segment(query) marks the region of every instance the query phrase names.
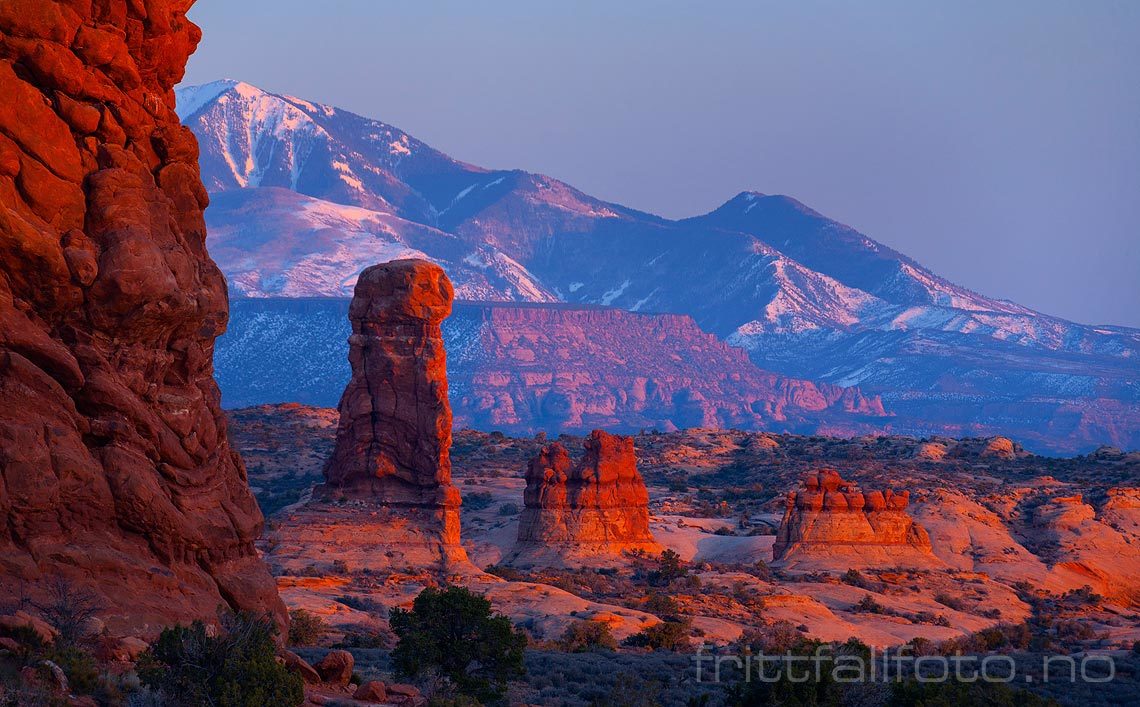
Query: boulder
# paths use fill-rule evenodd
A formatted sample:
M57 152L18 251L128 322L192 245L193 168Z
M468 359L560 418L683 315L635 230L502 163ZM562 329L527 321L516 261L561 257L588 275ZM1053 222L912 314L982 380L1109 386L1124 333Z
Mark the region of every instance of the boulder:
M309 663L296 654L287 650L280 652L280 657L286 668L300 675L306 684L318 684L322 682L322 677Z
M412 685L404 684L395 683L387 685L388 703L402 707L419 707L426 704L427 701L422 694L419 689Z
M324 682L336 685L347 685L351 679L354 667L354 658L350 652L343 650L332 650L315 666L316 671Z
M387 702L388 696L387 688L385 683L381 681L370 681L360 685L353 695L353 699L366 702L381 703Z
M149 648L149 644L145 641L136 637L125 637L118 642L117 646L116 655L125 661L135 661L144 652Z
M18 611L14 614L0 616L0 630L4 629L11 630L21 628L31 628L44 643L51 643L55 639L57 632L54 628L41 619L22 611Z

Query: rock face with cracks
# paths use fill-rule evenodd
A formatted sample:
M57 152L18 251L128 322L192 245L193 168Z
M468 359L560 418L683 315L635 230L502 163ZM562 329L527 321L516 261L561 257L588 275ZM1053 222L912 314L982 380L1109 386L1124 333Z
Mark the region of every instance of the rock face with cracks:
M26 595L34 600L55 582L93 593L110 634L152 634L171 622L214 617L219 606L272 613L283 623L285 610L253 545L263 524L241 461L229 445L212 368L214 340L226 328L228 307L224 278L206 253L203 212L208 200L199 177L197 141L176 117L174 90L201 32L184 16L193 0L6 0L0 6L0 253L0 519L0 599Z
M806 477L800 490L788 492L786 508L773 548L774 560L786 567L821 569L838 569L883 566L935 567L942 565L933 555L929 535L906 512L909 501L909 491L861 491L856 484L846 481L834 470L824 469Z
M525 506L520 522L517 541L509 562L519 566L582 564L611 560L635 549L657 554L663 549L654 539L649 528L648 493L637 467L633 439L595 430L585 441L585 454L577 463L572 462L565 447L560 442L548 445L530 462L526 473Z

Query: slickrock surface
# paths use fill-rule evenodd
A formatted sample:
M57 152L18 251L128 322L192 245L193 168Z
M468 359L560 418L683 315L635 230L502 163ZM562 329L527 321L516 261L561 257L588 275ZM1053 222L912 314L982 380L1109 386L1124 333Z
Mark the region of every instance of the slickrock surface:
M460 544L460 492L452 485L450 456L452 415L448 401L445 352L439 325L451 311L453 288L440 266L421 260L399 260L369 267L359 277L349 314L352 326L348 350L353 375L341 399L335 448L324 470L325 483L316 488L311 502L287 511L290 519L275 536L274 561L295 564L312 558L309 547L314 544L330 549L326 561L340 560L355 567L401 566L434 567L445 573L467 569L467 558Z
M212 369L213 341L226 328L228 307L223 276L206 253L203 210L208 200L199 177L196 138L177 120L173 90L201 34L184 16L193 0L112 1L4 0L0 10L0 292L0 600L41 593L55 576L97 593L103 619L111 634L152 634L171 622L214 617L219 604L284 616L284 608L254 547L263 519L248 488L243 463L229 445Z
M548 445L530 462L526 473L525 506L519 525L517 541L509 562L521 566L581 564L614 559L633 549L657 554L664 548L655 542L649 528L648 493L638 469L633 440L596 430L584 441L585 453L577 463L572 463L566 448L558 442Z
M785 513L773 548L774 560L786 567L824 567L835 569L875 566L906 566L933 567L941 564L933 555L929 535L906 512L909 499L909 491L861 491L856 484L843 480L835 470L824 469L804 478L802 489L787 494Z

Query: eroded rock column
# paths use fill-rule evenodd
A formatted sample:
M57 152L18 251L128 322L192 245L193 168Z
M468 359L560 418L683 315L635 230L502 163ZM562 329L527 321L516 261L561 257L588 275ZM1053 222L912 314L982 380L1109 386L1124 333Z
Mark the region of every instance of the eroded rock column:
M272 561L290 572L316 564L343 566L353 570L397 569L448 573L472 571L460 542L460 494L451 481L450 449L452 417L448 400L446 358L439 324L450 314L454 290L442 268L428 261L407 259L371 266L359 275L349 313L352 329L348 347L352 375L339 404L339 422L335 448L325 468L326 482L315 489L312 500L290 511L273 538Z
M774 560L782 565L841 570L877 565L931 567L942 565L932 553L930 538L925 529L913 520L906 511L909 501L909 491L861 491L857 485L844 479L833 469L822 469L805 477L799 490L789 492L786 499L786 509L773 548Z

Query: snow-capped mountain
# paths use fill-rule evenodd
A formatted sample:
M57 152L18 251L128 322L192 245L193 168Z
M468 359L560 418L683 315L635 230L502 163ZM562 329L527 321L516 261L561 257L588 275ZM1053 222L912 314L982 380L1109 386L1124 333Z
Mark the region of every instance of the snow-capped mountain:
M179 111L200 141L203 178L214 197L207 215L210 249L238 296L346 296L363 266L389 258L420 254L444 264L463 298L605 305L634 311L688 314L705 330L746 349L760 366L792 376L860 387L883 398L896 431L1004 432L1049 449L1081 450L1103 442L1140 447L1140 330L1075 324L957 286L896 251L789 198L743 192L708 214L675 222L596 199L555 179L525 172L488 170L455 160L389 125L334 108L228 81L179 89Z
M358 274L369 265L399 258L427 257L443 265L455 280L458 297L475 300L520 300L536 302L558 302L523 266L491 246L469 243L450 233L385 212L318 199L277 187L224 190L213 195L208 218L211 255L226 274L232 291L239 296L266 297L350 296Z

